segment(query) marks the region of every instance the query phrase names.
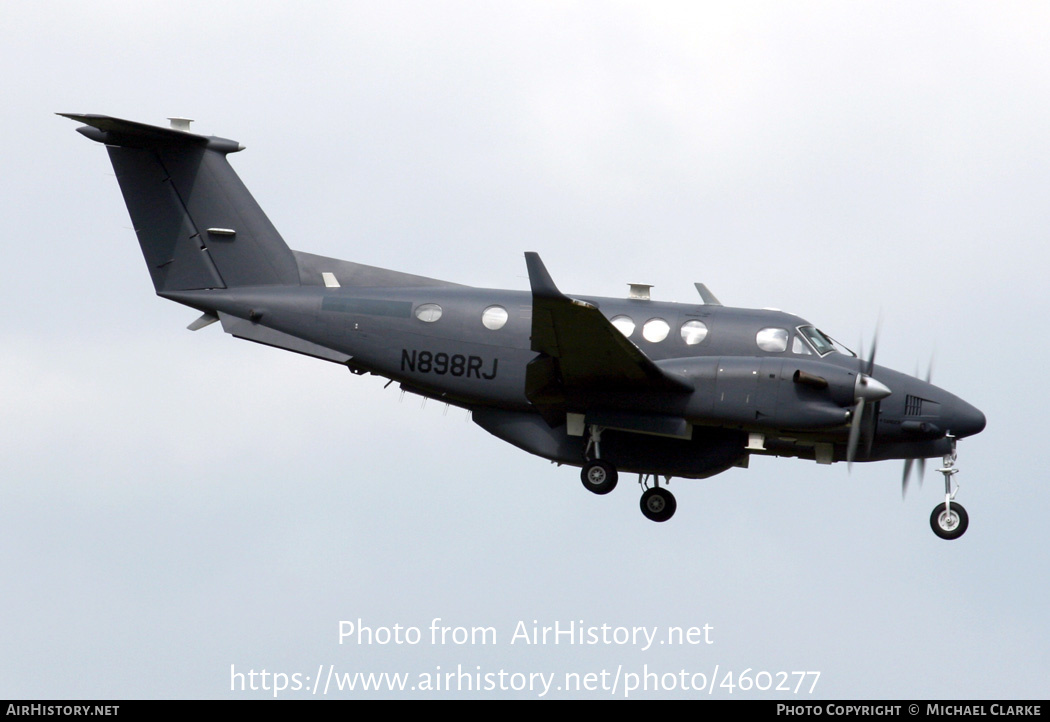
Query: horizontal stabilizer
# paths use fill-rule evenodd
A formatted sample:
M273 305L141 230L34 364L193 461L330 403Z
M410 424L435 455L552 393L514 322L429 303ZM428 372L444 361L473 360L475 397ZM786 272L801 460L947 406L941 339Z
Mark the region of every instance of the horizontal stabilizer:
M218 316L210 312L206 312L186 327L188 330L195 331L200 330L220 320Z
M244 145L228 139L198 135L187 131L157 126L96 114L77 114L57 113L61 116L83 123L87 126L77 130L89 138L105 144L126 147L154 147L160 144L189 144L226 153L243 150Z
M252 322L220 311L218 314L224 331L238 338L336 363L345 364L353 358L349 355Z

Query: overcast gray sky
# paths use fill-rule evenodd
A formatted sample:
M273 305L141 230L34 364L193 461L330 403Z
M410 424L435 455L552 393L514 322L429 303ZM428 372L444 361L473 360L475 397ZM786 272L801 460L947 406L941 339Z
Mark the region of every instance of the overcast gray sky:
M620 673L619 696L630 673L704 674L716 698L1046 698L1050 678L1044 430L1050 149L1050 11L1043 2L794 3L120 2L9 3L0 22L1 212L7 239L0 289L6 312L0 328L0 697L263 697L267 692L231 692L231 669L316 677L318 671L436 673ZM704 281L726 304L792 310L850 345L869 339L880 316L879 363L912 373L935 355L934 380L986 412L988 430L959 444L960 495L972 521L965 537L949 544L934 537L927 520L944 487L930 462L924 484L901 502L899 461L846 467L764 458L706 481L672 481L680 508L671 523L644 520L632 477L606 498L587 493L573 468L558 468L498 441L452 410L323 363L234 340L215 327L191 334L192 310L155 298L105 153L53 112L93 112L163 125L171 114L196 118L195 131L234 138L248 147L230 160L293 248L481 286L527 289L523 251L536 250L567 293L622 296L629 282L653 283L655 299L694 301L693 281ZM511 644L518 621L541 626L710 627L712 644ZM725 673L820 671L814 693L728 691ZM337 643L340 619L376 627L419 627L424 641L414 645ZM431 645L432 619L449 626L494 628L496 644ZM410 692L380 696L539 696L525 691ZM607 698L611 692L551 690L547 696ZM632 696L699 696L679 689Z

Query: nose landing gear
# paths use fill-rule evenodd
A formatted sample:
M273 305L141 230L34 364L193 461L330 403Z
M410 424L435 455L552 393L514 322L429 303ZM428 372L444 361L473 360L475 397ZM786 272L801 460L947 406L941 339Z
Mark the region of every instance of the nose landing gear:
M968 527L968 514L961 504L955 503L954 499L959 487L952 491L951 486L951 478L960 471L954 466L957 458L956 439L949 434L951 441L951 452L943 457L943 465L938 471L944 475L945 485L945 501L933 510L930 520L932 530L940 538L950 540L958 538L964 534Z

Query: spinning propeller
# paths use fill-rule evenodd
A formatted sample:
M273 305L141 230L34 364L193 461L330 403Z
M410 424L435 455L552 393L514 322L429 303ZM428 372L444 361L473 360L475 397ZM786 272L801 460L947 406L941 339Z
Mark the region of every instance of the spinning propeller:
M905 459L902 478L902 500L906 494L913 466L917 466L917 475L920 488L921 487L925 469L925 458L920 457ZM925 378L926 383L930 383L932 377L933 357L931 357ZM916 361L916 368L915 377L919 378L918 363ZM917 461L917 465L912 463Z
M855 386L855 403L851 412L851 423L847 449L847 462L850 469L862 438L865 440L866 454L870 455L877 423L879 401L892 393L890 389L872 376L877 345L877 330L866 365L858 374ZM861 348L861 356L863 356L863 348Z

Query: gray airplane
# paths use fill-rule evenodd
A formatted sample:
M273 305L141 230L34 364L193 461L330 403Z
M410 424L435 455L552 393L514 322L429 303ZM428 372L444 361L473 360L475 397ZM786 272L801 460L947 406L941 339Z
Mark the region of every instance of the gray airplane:
M244 149L237 141L190 133L188 120L172 118L172 127L158 127L100 115L61 114L84 124L77 131L106 146L158 296L192 307L203 314L188 327L195 331L217 321L233 336L343 365L356 374L374 374L399 382L402 389L467 409L475 423L502 440L559 464L581 467L584 488L605 495L615 488L619 472L639 473L642 514L656 522L673 516L677 502L665 486L671 477L704 478L747 464L751 454L797 457L823 463L905 459L902 485L906 489L914 465L921 476L925 458L942 456L946 499L931 514L931 527L941 539L959 538L969 522L952 489L958 439L983 431L985 415L965 401L923 380L874 364L875 344L866 358L853 354L804 319L778 311L724 307L703 284L696 284L702 303L661 303L650 300L647 286L635 285L624 300L562 294L536 253L525 253L531 289L527 292L478 288L290 250L229 164L226 155Z

